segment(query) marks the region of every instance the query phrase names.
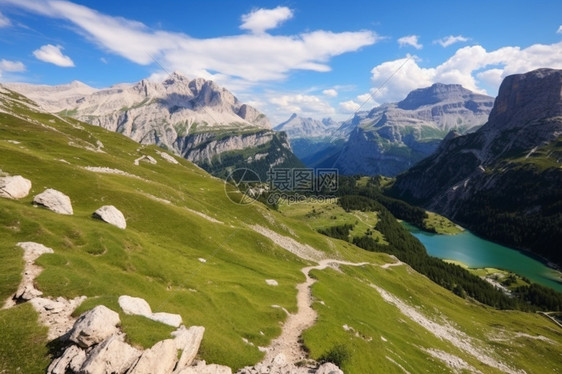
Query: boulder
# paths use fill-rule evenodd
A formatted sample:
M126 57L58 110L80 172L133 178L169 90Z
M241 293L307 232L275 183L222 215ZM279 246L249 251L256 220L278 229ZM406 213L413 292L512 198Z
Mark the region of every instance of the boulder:
M232 374L232 371L230 367L219 365L213 364L207 365L205 361L198 361L195 365L185 368L176 373L179 374Z
M119 296L118 302L124 313L131 315L138 315L143 316L149 318L152 314L151 307L144 299L125 295Z
M59 357L52 361L52 362L47 369L47 374L65 374L69 372L78 372L80 369L86 358L86 354L84 350L74 345L70 345L72 346L67 347L62 356Z
M136 159L135 158L134 164L138 166L140 161L149 162L147 163L153 164L157 164L157 160L153 157L148 155L144 155L140 157Z
M73 215L73 210L70 198L66 195L59 191L52 189L47 189L43 192L35 196L33 202L38 205L43 206L48 209L56 213L68 215Z
M120 211L115 207L111 205L107 205L101 207L94 212L93 215L94 218L100 219L105 222L113 225L119 228L124 229L126 228L126 221L124 216L121 211Z
M138 360L127 374L167 374L172 372L176 364L178 351L174 340L170 339L166 339L157 343L149 349L144 351Z
M317 369L316 374L344 374L344 373L339 367L332 363L327 363L323 364Z
M75 343L81 347L86 348L99 343L118 332L117 324L120 324L120 319L117 313L102 305L100 305L84 313L77 319L69 333L69 340Z
M174 314L162 312L157 312L159 313L154 313L148 317L152 320L166 324L174 327L178 327L181 325L182 321L182 317L178 314Z
M276 280L272 279L267 279L265 280L266 284L267 284L271 286L278 286L278 282Z
M173 333L175 337L174 340L177 349L181 349L182 352L176 367L176 372L191 365L198 352L205 330L205 328L201 326L193 326L187 329L183 328Z
M28 195L32 185L30 180L18 175L16 176L12 176L0 177L0 197L12 199L20 199L25 197Z
M121 374L126 372L138 359L142 352L124 342L122 335L113 335L96 346L89 352L88 357L80 368L80 374L104 374L108 373Z

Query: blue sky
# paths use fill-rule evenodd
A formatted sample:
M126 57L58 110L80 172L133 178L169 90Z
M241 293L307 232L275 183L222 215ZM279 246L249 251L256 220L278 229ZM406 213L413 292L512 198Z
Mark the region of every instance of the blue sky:
M230 0L198 1L54 1L0 0L0 81L22 81L44 84L60 84L78 80L99 88L123 82L134 82L146 78L161 80L170 72L177 71L191 77L202 77L214 80L268 115L275 126L295 112L305 117L347 119L358 109L369 109L378 104L400 100L412 89L428 86L436 82L461 84L467 88L495 96L500 82L506 75L525 72L540 67L562 68L562 2L558 1L346 1L234 1Z

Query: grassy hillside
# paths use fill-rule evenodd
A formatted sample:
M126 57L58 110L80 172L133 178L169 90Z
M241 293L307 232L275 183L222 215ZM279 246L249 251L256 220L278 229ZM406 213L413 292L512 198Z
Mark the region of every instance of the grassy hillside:
M101 303L120 313L123 327L131 343L146 347L170 335L170 328L138 317L124 316L116 301L123 294L145 298L155 312L181 313L185 325L204 325L206 330L199 356L204 360L237 368L258 362L263 356L257 346L266 347L280 332L286 314L274 305L296 312L296 285L306 280L300 269L312 263L295 256L270 238L251 229L256 224L321 251L325 257L372 264L360 267L314 271L313 304L320 316L316 324L304 334L304 342L313 358L334 357L339 349L346 352L342 365L346 373L402 372L401 366L410 372L444 372L453 370L426 350L435 349L453 354L483 372L496 372L469 352L445 341L403 313L370 284L378 286L440 325L450 325L473 339L474 346L512 367L540 374L561 367L562 331L545 317L517 312L502 312L459 298L405 266L382 268L378 265L396 261L385 254L367 252L347 243L321 235L305 216L273 211L259 204L236 205L225 196L224 183L179 157L175 165L163 159L158 148L142 146L119 134L40 112L23 97L11 92L0 93L0 168L3 174L22 175L34 183L29 196L17 201L0 198L0 299L11 297L20 280L23 263L18 241L36 241L54 249L54 254L44 254L36 262L45 269L36 280L36 287L50 297L89 297L75 314ZM25 303L0 311L0 373L42 372L49 361L46 333L31 306ZM50 187L61 191L71 198L75 215L66 217L32 205L33 196ZM122 230L90 217L100 205L115 205L127 218L127 229ZM156 158L157 164L133 162L144 154ZM354 218L372 225L377 214ZM124 173L102 173L96 168L110 168ZM279 286L269 286L264 280L275 279Z

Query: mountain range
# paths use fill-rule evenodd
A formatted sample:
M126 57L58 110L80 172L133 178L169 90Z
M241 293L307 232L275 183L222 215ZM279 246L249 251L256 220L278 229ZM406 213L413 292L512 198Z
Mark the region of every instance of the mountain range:
M273 132L266 116L247 104L241 103L232 93L213 82L201 78L190 79L178 73L173 73L161 82L143 81L132 84L119 84L106 89L94 89L80 82L57 86L40 86L22 83L11 83L6 86L23 94L40 104L47 111L74 118L123 134L142 144L155 144L179 155L218 175L225 176L230 169L240 166L249 166L263 177L270 166L299 166L303 164L293 155L285 134Z
M409 93L405 99L397 103L386 104L376 107L369 111L358 112L350 119L337 125L323 126L316 123L314 128L320 130L308 136L309 131L292 131L288 133L292 145L297 149L296 144L302 144L301 159L309 166L336 167L343 175L379 175L394 176L404 171L435 151L443 138L452 130L462 133L467 133L473 131L486 122L493 105L493 98L488 96L475 93L455 84L443 84L437 83L430 87L418 89ZM274 129L284 129L299 125L303 128L310 128L312 123L310 119L305 122L293 115L289 121L279 125Z
M475 132L461 136L455 133L450 133L435 153L417 164L405 173L398 176L390 191L392 195L441 213L486 237L518 248L529 249L562 265L562 251L560 251L562 218L562 70L540 69L528 73L509 76L503 81L487 123Z

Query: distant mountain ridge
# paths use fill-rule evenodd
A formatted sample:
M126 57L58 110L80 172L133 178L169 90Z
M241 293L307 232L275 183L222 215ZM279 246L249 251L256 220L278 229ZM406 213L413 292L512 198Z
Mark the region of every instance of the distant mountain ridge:
M562 254L558 244L562 242L562 130L562 70L540 69L528 73L509 76L502 83L488 122L474 133L462 136L450 134L435 153L398 177L391 191L393 195L444 214L485 236L514 246L531 249L562 264Z
M469 132L486 122L493 104L493 98L485 95L477 94L458 85L437 83L429 87L415 90L409 93L407 97L399 103L382 105L371 110L357 113L354 118L343 123L340 128L353 128L345 145L335 161L333 166L339 169L342 174L356 174L373 175L378 174L394 176L404 171L437 149L439 143L449 131L454 130L462 133Z
M95 89L79 82L58 86L41 86L18 83L11 83L6 86L25 95L38 103L47 110L72 117L125 135L142 144L155 144L170 150L218 175L228 174L228 168L244 166L246 160L252 161L250 167L264 171L273 165L302 165L293 154L285 136L272 131L268 118L254 108L241 102L229 91L212 82L200 78L190 79L178 73L173 73L161 82L143 81L132 84L119 84L106 89ZM275 157L255 157L256 153L271 155ZM274 147L271 141L277 139Z

